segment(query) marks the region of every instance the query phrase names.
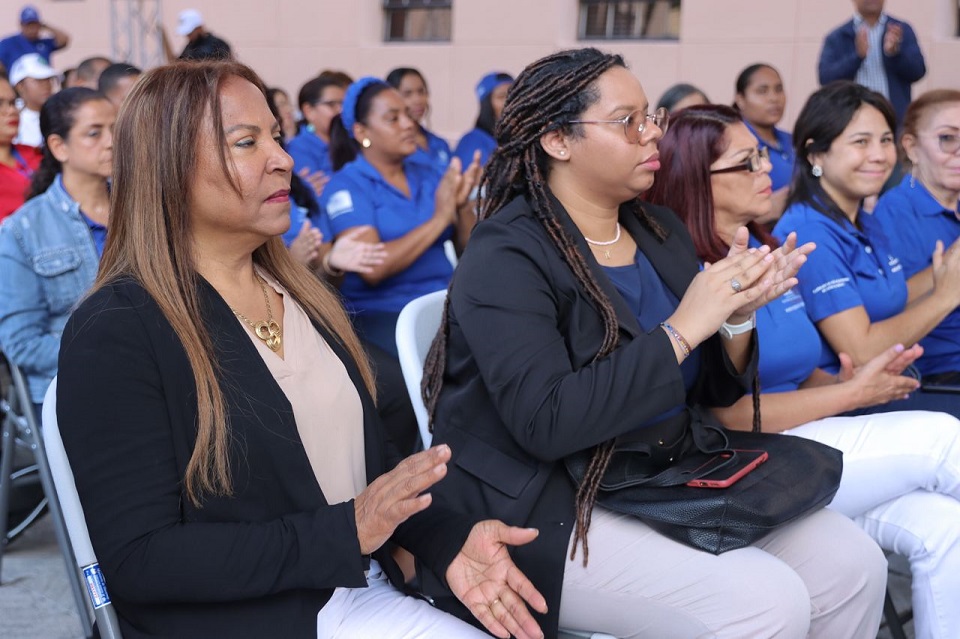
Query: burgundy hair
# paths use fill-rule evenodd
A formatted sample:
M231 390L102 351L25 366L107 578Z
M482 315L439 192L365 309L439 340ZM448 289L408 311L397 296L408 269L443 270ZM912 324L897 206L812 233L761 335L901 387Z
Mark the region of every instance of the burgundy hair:
M721 156L728 146L725 134L729 126L743 121L737 110L725 105L696 105L683 110L670 122L670 126L659 145L661 168L652 187L642 197L649 202L665 206L676 212L690 231L699 260L713 263L727 256L729 246L717 234L710 173L710 165ZM747 227L752 236L773 249L780 244L760 225L752 221Z

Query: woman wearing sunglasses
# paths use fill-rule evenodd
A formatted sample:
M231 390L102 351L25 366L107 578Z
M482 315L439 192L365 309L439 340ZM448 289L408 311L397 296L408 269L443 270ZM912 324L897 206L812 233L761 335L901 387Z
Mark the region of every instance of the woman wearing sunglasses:
M884 228L894 253L901 260L910 290L929 291L933 288L932 257L939 242L953 253L960 251L957 241L960 236L960 121L960 91L943 89L924 93L908 107L904 120L901 141L904 159L910 172L899 184L881 197L874 214ZM920 341L925 351L916 364L925 381L941 379L960 371L960 312L954 310Z
M668 123L665 111L653 112L641 84L618 56L584 49L558 52L531 64L519 75L507 99L498 129L502 141L483 173L478 224L457 268L441 328L425 365L424 388L437 442L449 443L452 453L446 478L431 489L434 500L471 516L500 518L541 531L537 540L510 553L548 602L540 629L553 638L558 627L603 632L622 638L759 637L876 637L886 569L880 550L847 517L822 509L780 528L753 545L714 556L661 535L635 517L618 515L600 505L594 481L571 482L563 460L583 452L592 459L586 477L603 477L616 437L630 433L650 444L653 472L670 466L700 405L731 405L754 377L757 355L751 322L755 309L775 300L796 281L792 276L812 247L748 250L746 229L740 229L733 249L701 273L688 233L672 211L637 200L650 187L661 164L657 146ZM435 574L424 571L421 581L440 606L452 601ZM489 600L488 613L499 619L516 601Z
M913 605L917 637L960 637L960 623L951 604L960 593L960 421L944 413L909 411L842 417L845 412L897 399L916 387L916 380L899 374L923 349L893 347L856 370L847 365L837 377L818 368L821 341L799 295L793 291L756 311L757 333L760 344L759 373L763 430L811 438L844 451L844 467L841 485L830 507L852 518L885 549L908 557L913 577ZM690 107L677 118L659 146L664 167L648 195L649 201L678 210L693 238L699 259L713 263L726 255L737 228L747 225L751 247L778 245L758 223L772 208L771 162L736 112L725 106ZM729 407L713 410L726 427L739 430L750 424L754 404L747 395Z
M846 353L854 367L861 366L897 344L913 345L928 335L960 305L960 250L931 249L932 267L923 287L916 278L908 284L900 252L895 249L875 216L862 212L863 198L878 195L896 163L894 111L883 96L852 82L836 82L815 92L804 106L795 125L794 138L797 159L787 210L773 231L781 240L794 231L802 242L815 242L818 248L806 264L798 286L807 311L826 344L822 368L834 375L842 370L839 354ZM927 392L922 387L905 398L859 411L866 412L897 410L940 410L960 417L960 394Z

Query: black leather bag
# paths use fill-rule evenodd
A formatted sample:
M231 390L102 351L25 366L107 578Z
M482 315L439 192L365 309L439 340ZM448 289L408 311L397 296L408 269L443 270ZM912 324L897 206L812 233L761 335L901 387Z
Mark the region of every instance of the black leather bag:
M637 517L661 534L696 548L716 554L747 546L776 529L829 504L838 489L842 470L842 452L815 441L788 435L730 431L703 423L696 411L690 410L681 418L689 425L681 451L666 467L650 468L658 447L641 431L635 436L618 439L612 459L600 482L596 502L608 509ZM735 449L764 450L769 459L728 488L697 488L684 485L688 481L706 476L697 472L706 460L720 453L728 453ZM590 450L566 458L567 471L578 485L584 476L591 457Z

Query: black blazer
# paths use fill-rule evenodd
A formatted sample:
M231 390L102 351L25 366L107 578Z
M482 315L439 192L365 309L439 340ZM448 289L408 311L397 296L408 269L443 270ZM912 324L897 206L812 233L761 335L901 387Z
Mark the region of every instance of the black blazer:
M363 588L366 584L352 501L328 506L301 444L291 406L243 329L218 293L202 280L199 290L205 322L212 337L232 428L231 463L234 493L231 497L208 497L198 509L185 496L182 482L195 440L197 410L193 378L181 340L152 299L137 283L126 279L97 291L78 308L64 330L60 354L57 405L58 419L94 547L126 637L316 637L316 615L338 586ZM432 507L400 527L393 538L442 574L462 545L474 520ZM397 461L388 451L374 406L353 361L338 342L316 327L343 362L363 402L367 477L370 481ZM403 581L387 545L374 555L397 585Z
M448 442L454 452L448 475L433 490L435 500L475 516L503 519L507 524L538 527L539 539L512 552L516 562L546 597L550 613L540 621L547 636L555 636L565 556L574 523L575 490L561 459L635 429L677 404L727 406L739 399L756 371L757 348L753 348L751 364L738 376L716 335L696 349L701 359L700 375L692 391L687 394L669 336L659 328L646 335L557 200L552 201L566 230L575 238L593 273L617 311L620 346L606 358L593 362L604 335L602 319L523 198L517 198L492 218L479 223L458 266L450 294L446 371L435 418L435 443ZM621 207L620 220L668 286L680 298L699 269L691 239L679 219L667 208L643 205L667 234L661 243L626 204ZM465 617L458 603L424 570L424 588L444 607Z

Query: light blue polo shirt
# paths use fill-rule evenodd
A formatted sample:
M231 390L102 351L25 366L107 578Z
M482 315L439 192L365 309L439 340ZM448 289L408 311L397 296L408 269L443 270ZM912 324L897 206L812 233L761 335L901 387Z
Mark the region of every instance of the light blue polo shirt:
M299 173L305 167L310 175L318 171L322 171L328 176L332 175L333 169L329 151L329 145L313 132L312 127L304 127L297 135L286 144L287 151L294 161L294 170Z
M893 255L881 227L874 217L861 211L858 217L862 230L856 228L846 220L839 223L808 205L796 204L788 208L774 229L774 236L783 241L790 232L796 231L798 243L815 242L818 247L809 256L798 274L800 292L809 317L814 323L843 311L860 306L864 307L871 322L881 321L901 312L906 305L907 290L903 267L898 258ZM828 358L824 356L822 367L834 374L840 367L834 353ZM825 352L829 351L829 346L824 342Z
M886 192L880 199L873 215L884 230L893 251L902 261L905 276L909 278L930 266L936 241L941 239L946 249L960 237L960 221L954 213L944 208L920 182L910 187L910 176L906 176L900 184ZM960 310L954 310L925 338L919 342L924 347L924 355L915 363L922 374L930 374L960 370Z
M758 140L758 149L768 148L771 165L770 177L772 182L772 189L775 191L790 184L795 160L795 153L791 135L783 130L774 128L774 132L777 142L775 146L770 144L761 138L750 124L744 121L747 127Z
M334 175L320 198L321 207L329 219L332 234L338 235L353 227L368 225L375 227L384 243L398 239L432 219L435 208L434 196L442 174L436 165L406 158L404 167L411 195L408 197L386 181L361 154ZM406 269L371 287L356 273L346 273L341 291L352 310L398 313L412 299L448 287L454 269L444 253L443 243L453 236L452 224L431 246Z
M490 156L497 147L496 141L491 135L479 128L475 128L464 135L458 143L453 155L460 158L461 163L464 168L468 166L472 160L475 151L479 149L481 152L480 162L481 166L485 166Z

